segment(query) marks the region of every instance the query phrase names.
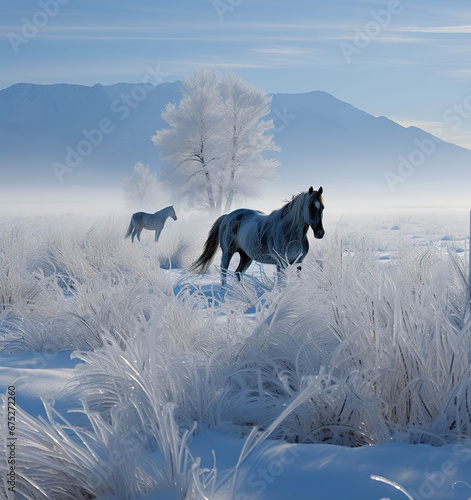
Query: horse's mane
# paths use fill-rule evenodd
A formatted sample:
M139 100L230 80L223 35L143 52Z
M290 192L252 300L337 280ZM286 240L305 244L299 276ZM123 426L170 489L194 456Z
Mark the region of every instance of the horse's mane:
M306 231L304 213L305 204L309 196L307 192L302 192L294 196L279 209L273 211L268 215L263 217L258 228L258 236L261 248L265 246L268 238L270 240L271 249L266 251L271 252L275 249L283 254L286 250L286 245L294 245L296 241L300 246Z
M170 205L163 208L157 212L155 214L159 213L163 215L169 212L174 211L173 205Z
M305 200L307 193L302 191L300 194L294 195L291 200L287 202L279 209L272 212L268 217L274 221L272 222L281 221L282 219L286 219L286 221L296 219L301 219L304 208Z

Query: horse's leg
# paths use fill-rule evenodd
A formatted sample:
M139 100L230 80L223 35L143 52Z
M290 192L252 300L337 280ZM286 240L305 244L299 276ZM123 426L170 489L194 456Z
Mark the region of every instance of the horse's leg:
M227 269L228 269L230 261L233 255L234 254L228 251L223 251L222 257L221 260L221 280L222 286L225 286L226 282Z
M300 273L302 269L302 263L309 250L309 246L307 238L304 238L302 245L303 246L303 250L301 255L298 259L297 274L299 278L300 274Z
M143 226L143 217L142 213L139 213L134 215L132 220L134 229L133 232L133 240L135 235L136 236L137 236L138 241L140 242L140 234L142 230Z
M241 274L245 272L248 268L252 262L252 260L246 253L241 250L239 250L240 260L237 268L235 272L237 277L240 282L241 278Z
M305 257L308 251L308 249L307 248L299 258L298 260L297 273L297 277L301 277L300 276L302 268L302 264Z
M284 274L283 272L285 268L279 264L276 264L277 278L277 282L281 284L282 283L284 283Z
M304 257L302 255L298 260L298 264L296 270L297 268L297 275L299 278L300 274L300 273L302 269L302 262Z
M155 232L155 236L154 241L157 242L158 242L161 232L163 228L163 225L162 225L156 229Z

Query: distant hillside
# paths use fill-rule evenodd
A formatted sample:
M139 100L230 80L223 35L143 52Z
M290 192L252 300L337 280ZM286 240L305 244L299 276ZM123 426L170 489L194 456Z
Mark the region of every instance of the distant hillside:
M303 94L277 94L273 96L272 117L280 130L276 134L276 142L283 147L279 157L284 167L295 175L304 176L311 173L317 177L335 179L348 183L374 183L382 186L386 185L384 173L388 171L398 174L399 165L405 160L414 170L408 177L404 177L408 183L434 182L463 179L471 180L471 151L443 141L416 127L405 128L395 122L384 117L375 117L335 98L327 93L317 91ZM285 125L279 117L283 115L283 109L288 116ZM407 166L400 171L409 174Z
M157 129L166 126L160 115L168 102L178 102L180 98L180 83L164 83L147 92L144 100L138 102L131 96L137 85L121 83L110 86L96 85L92 87L65 84L47 85L17 84L0 92L0 164L6 172L5 181L28 181L47 184L59 182L51 166L54 162L65 163L68 146L75 150L81 141L86 140L83 131L89 132L100 127L101 120L108 120L111 124L103 135L103 139L81 162L70 175L63 175L63 182L67 184L106 183L121 183L124 175L129 175L135 162L140 160L155 167L158 163L158 153L150 138ZM135 97L140 100L142 95L136 92Z
M58 181L51 165L55 162L65 164L66 156L71 149L76 150L87 134L103 125L102 139L96 133L87 138L97 143L90 152L86 149L72 171L63 174L63 183L67 185L120 185L136 161L142 161L158 171L162 165L157 150L150 140L155 130L166 126L160 115L168 102L178 103L180 96L180 82L162 84L144 93L136 90L136 85L123 83L110 86L96 85L92 87L65 84L47 85L17 84L0 91L0 164L3 184L57 185ZM302 186L306 183L349 186L374 185L379 192L391 192L383 176L386 171L397 173L402 158L416 162L412 172L408 174L406 185L437 183L451 180L462 182L471 180L471 151L439 140L420 129L413 127L405 128L384 117L374 117L323 92L316 91L302 94L274 94L271 117L275 125L275 139L282 149L276 156L282 162L278 174L280 182Z

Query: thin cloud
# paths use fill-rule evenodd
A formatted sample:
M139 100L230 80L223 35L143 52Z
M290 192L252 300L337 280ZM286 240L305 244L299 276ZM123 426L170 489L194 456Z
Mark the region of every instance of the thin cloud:
M379 36L377 39L378 42L383 43L396 43L400 44L413 43L423 43L423 39L420 39L416 37L398 36Z
M437 26L433 27L431 26L427 27L413 26L404 27L392 28L388 31L412 33L443 34L467 34L471 33L471 25L462 25L458 26Z
M471 69L458 69L454 70L450 70L442 72L442 74L449 77L460 78L471 78Z
M405 36L401 36L390 34L392 35L383 34L383 33L374 38L374 41L380 43L403 44L411 43L412 44L424 43L425 40L421 37ZM342 39L349 41L355 40L357 34L349 34L342 37L338 37L339 40Z
M267 55L274 56L302 56L318 54L323 51L319 50L321 49L311 48L292 47L282 46L276 46L278 47L256 48L250 50L257 54Z
M444 127L444 122L440 121L435 121L415 120L398 118L394 117L390 117L390 119L401 125L406 128L411 127L416 127L429 132L432 133L432 131Z
M277 33L264 35L256 33L250 34L246 32L242 33L204 33L192 36L175 34L155 34L156 29L148 34L143 33L143 28L134 33L133 32L101 33L99 31L83 33L79 32L75 33L66 31L62 32L59 31L45 30L39 33L36 38L44 40L85 41L160 41L199 42L212 43L229 42L245 44L247 43L270 42L279 42L279 41L295 43L330 42L329 41L333 42L350 39L347 35L331 36L307 35L285 35L281 36Z
M439 131L445 134L444 139L447 142L452 143L471 150L470 129L468 128L454 129L451 125L443 121L435 121L415 120L389 117L394 121L405 127L417 127L431 134L437 134Z
M358 65L378 67L380 66L395 67L409 67L414 66L423 65L424 63L415 59L405 59L389 57L377 56L369 56L367 57L361 58L355 63Z

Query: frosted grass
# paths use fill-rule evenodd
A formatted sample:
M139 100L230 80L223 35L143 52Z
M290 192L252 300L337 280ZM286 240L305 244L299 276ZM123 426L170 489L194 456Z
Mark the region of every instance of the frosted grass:
M329 443L350 446L370 445L392 440L437 445L471 439L470 362L471 320L467 301L466 262L468 248L464 241L451 244L439 234L426 234L419 245L409 237L364 237L341 230L328 236L304 262L301 274L293 267L280 282L269 272L230 281L226 290L187 274L176 288L171 273L160 269L157 246L132 245L122 240L121 223L109 222L59 233L50 228L33 243L19 231L2 248L1 279L8 298L1 312L1 343L3 350L57 350L76 347L75 356L83 361L65 395L69 415L47 404L49 421L37 420L21 412L22 439L28 444L21 459L43 464L38 470L25 469L20 478L25 498L92 498L110 494L132 499L144 492L171 491L180 498L211 498L220 488L237 485L238 469L247 457L259 453L266 438L299 443ZM192 435L205 428L223 430L247 438L245 449L229 477L218 477L216 468L202 469L187 447ZM199 251L184 240L188 259ZM181 248L182 235L177 235L168 248Z

